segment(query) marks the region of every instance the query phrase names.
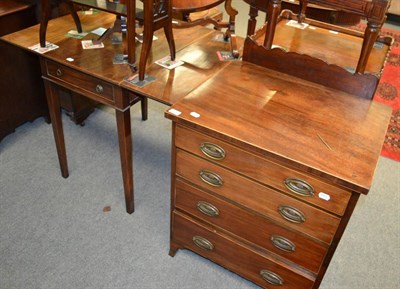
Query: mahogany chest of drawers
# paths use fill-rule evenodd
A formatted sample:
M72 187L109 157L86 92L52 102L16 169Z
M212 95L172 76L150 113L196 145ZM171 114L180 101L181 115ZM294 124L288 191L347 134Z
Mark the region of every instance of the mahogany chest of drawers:
M264 288L291 288L295 289L318 288L360 195L368 191L387 125L389 111L382 105L305 82L245 63L232 63L211 81L197 89L166 112L166 117L173 120L171 212L171 232L170 255L174 256L177 250L182 248L191 250L215 262ZM350 128L350 119L357 126L352 135L343 134ZM337 119L333 125L331 117L336 115ZM219 85L222 78L226 81L223 86ZM348 113L357 106L357 112ZM369 163L361 165L367 158Z

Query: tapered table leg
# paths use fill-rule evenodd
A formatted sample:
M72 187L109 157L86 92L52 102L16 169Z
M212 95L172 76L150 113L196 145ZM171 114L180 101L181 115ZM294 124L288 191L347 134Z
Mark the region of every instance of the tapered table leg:
M44 78L44 82L49 111L51 121L52 125L55 142L62 176L66 178L69 176L67 160L65 144L64 135L61 116L61 109L59 96L55 87L51 82Z
M117 125L119 146L120 152L121 165L124 188L126 207L127 212L130 214L134 212L134 190L133 175L132 152L132 142L131 129L130 112L129 108L123 111L116 110L116 119Z

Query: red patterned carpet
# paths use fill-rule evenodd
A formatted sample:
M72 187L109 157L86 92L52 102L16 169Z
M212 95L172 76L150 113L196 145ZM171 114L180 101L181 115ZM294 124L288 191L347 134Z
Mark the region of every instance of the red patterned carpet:
M388 105L392 107L392 117L389 125L381 155L400 162L400 98L399 94L400 88L400 31L384 29L382 34L390 35L396 40L392 48L386 64L384 70L381 80L374 98L377 101Z

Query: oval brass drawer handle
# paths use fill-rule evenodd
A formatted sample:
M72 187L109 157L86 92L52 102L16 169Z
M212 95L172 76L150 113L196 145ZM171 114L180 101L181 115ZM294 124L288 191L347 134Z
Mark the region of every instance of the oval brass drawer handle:
M282 277L281 277L277 274L268 270L261 270L260 273L261 277L270 284L273 285L279 285L277 286L283 285L284 281Z
M278 235L272 235L270 239L273 245L277 248L283 251L288 252L293 252L297 249L296 248L295 244L286 238Z
M213 205L203 201L199 201L197 204L197 206L198 210L204 214L209 216L211 217L215 217L219 216L219 212L218 208Z
M225 150L221 147L215 144L208 142L202 142L200 146L200 150L208 157L215 160L221 160L225 158Z
M212 251L214 249L214 245L211 242L204 238L200 236L194 236L192 239L195 245L203 249L208 251Z
M59 77L63 76L63 73L61 69L57 69L56 71L56 75Z
M103 86L98 84L95 89L97 93L102 94L104 91Z
M282 206L279 206L278 210L282 217L287 220L294 223L304 223L305 221L305 217L303 213L299 210L293 207L285 205L280 205Z
M305 181L300 179L290 177L285 179L284 183L287 188L292 192L302 196L313 196L314 194L314 190L312 186Z
M223 181L221 177L217 174L213 172L206 170L201 170L199 173L199 175L202 181L212 186L217 187L221 187L223 183Z

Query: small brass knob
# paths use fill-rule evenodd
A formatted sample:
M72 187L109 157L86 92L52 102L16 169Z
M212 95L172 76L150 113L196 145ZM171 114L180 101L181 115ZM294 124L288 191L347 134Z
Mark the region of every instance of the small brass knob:
M104 90L102 85L97 85L96 88L96 92L100 94L101 94L105 91Z
M62 73L61 69L57 69L56 71L56 75L59 77L61 77L63 75L63 71Z

